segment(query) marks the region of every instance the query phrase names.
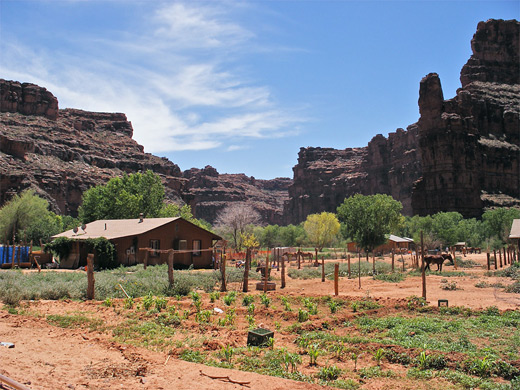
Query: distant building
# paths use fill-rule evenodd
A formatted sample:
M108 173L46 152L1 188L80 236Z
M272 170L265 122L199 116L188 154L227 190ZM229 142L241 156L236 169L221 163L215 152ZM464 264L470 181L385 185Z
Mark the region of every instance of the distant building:
M162 251L170 249L185 251L174 255L174 264L181 267L208 268L212 266L212 249L217 240L221 240L221 237L194 224L180 217L173 218L152 218L109 220L98 220L85 225L84 228L76 228L54 236L52 238L65 237L75 241L71 254L60 262L60 268L75 268L86 265L87 249L84 240L103 237L114 243L116 249L118 262L123 265L134 265L138 263L143 263L146 251L139 251L140 248L150 248L156 250L148 253L148 264L152 265L166 263L169 255Z
M414 244L413 239L409 238L403 238L393 235L389 235L387 243L379 246L374 249L374 252L379 253L389 253L393 250L404 249L406 250L411 249ZM359 248L356 242L351 242L347 244L347 248L349 252L357 252Z
M512 225L509 237L509 239L515 240L516 238L517 242L517 243L520 247L520 219L514 219Z

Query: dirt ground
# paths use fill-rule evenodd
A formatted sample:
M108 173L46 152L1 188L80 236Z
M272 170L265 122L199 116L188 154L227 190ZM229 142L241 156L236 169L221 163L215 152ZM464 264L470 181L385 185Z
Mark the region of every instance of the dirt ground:
M5 308L0 311L0 341L15 343L15 348L0 347L0 373L33 389L194 389L318 389L324 387L315 385L235 370L212 367L186 362L177 358L179 351L159 352L116 343L108 332L69 328L60 328L49 324L46 318L49 314L88 313L110 326L120 320L116 309L107 307L100 302L39 301L24 303L24 311L30 315L12 315ZM481 265L470 269L460 269L468 275L449 279L456 280L459 290L449 291L441 289L441 276L431 275L427 277L427 300L435 307L438 299L448 299L450 306L463 306L475 309L495 306L502 310L520 308L519 294L505 293L503 289L474 287L477 282L510 284L508 279L485 276L486 255L467 256ZM384 305L383 316L396 310L398 303L413 295L421 296L422 289L420 277L409 277L399 283L391 283L374 280L369 277L363 277L361 290L356 279L341 278L339 285L339 298L354 299L370 296ZM288 297L306 296L315 297L334 295L334 285L332 280L293 280L288 278L285 290L280 290L279 274L275 271L276 291L268 294L282 294ZM214 338L218 344L227 343L234 346L245 345L247 324L243 319L247 313L237 305L238 318L242 318L243 323L238 323L236 331L214 327L208 328L205 337ZM383 378L362 386L361 389L392 389L391 379ZM294 339L283 331L276 338L277 346L294 345ZM213 379L208 376L227 377L233 381L248 382L243 384L230 383L227 379ZM399 385L410 389L421 388L412 382ZM311 328L321 323L322 318L316 318L308 324ZM189 308L190 302L188 298L179 305ZM262 309L258 303L258 319L262 318ZM205 309L213 308L205 297ZM452 271L454 266L445 266L445 271ZM122 302L115 302L115 307L122 308ZM230 285L230 289L238 290L238 286ZM287 325L295 320L287 317ZM260 294L254 290L251 294ZM265 325L259 321L258 326Z

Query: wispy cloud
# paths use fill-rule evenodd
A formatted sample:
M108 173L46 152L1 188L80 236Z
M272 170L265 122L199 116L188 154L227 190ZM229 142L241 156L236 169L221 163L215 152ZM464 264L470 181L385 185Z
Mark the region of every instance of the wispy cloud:
M155 10L148 18L151 22L147 29L131 35L126 33L110 40L100 36L88 36L90 41L95 40L97 45L77 43L84 50L62 49L52 52L30 47L28 43L12 43L0 42L0 49L3 54L0 64L0 71L3 77L36 83L46 87L58 97L61 107L72 107L95 111L124 112L133 123L135 140L144 145L147 152L158 153L187 150L206 150L229 145L228 151L242 149L247 140L290 136L297 133L298 124L305 120L300 115L275 105L270 86L259 84L239 71L240 63L232 56L222 59L222 50L237 49L254 40L255 34L243 26L233 12L233 3L174 2Z

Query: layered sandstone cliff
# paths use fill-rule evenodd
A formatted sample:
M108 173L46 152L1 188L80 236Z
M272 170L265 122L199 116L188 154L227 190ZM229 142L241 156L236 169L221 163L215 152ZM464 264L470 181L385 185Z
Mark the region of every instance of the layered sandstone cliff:
M32 188L41 196L49 201L53 210L61 214L76 215L84 191L93 186L105 183L112 177L150 169L160 175L165 186L167 199L178 204L189 203L196 217L213 222L219 211L232 202L246 202L258 210L266 223L282 223L283 204L287 197L287 188L291 179L256 180L242 174L228 175L219 173L209 166L202 170L194 169L182 173L178 166L167 159L144 153L144 148L132 139L134 129L123 113L98 113L72 109L59 110L57 100L49 91L36 85L0 80L0 205L25 189Z
M520 23L516 21L491 20L480 23L471 43L473 54L461 71L461 87L453 99L444 100L440 80L437 74L430 74L421 81L419 103L421 117L418 123L423 175L413 189L412 206L415 213L422 215L443 211L458 211L467 217L479 217L484 209L503 206L520 206L520 92L519 49Z
M520 101L519 76L519 42L520 30L518 21L489 20L480 23L471 43L473 54L460 73L462 86L454 99L444 100L439 76L431 73L421 81L419 102L420 118L418 122L409 126L406 131L400 129L386 138L381 135L375 136L365 148L341 149L301 148L294 172L294 183L289 188L289 200L285 206L284 215L287 223L297 223L305 219L308 214L324 211L335 211L344 198L357 193L368 194L382 193L391 195L403 203L403 214L431 214L441 211L457 211L468 217L480 216L486 208L501 206L520 206L519 145L520 126L519 121Z
M232 202L243 202L250 205L259 212L264 223L273 224L281 224L283 220L283 204L288 198L288 187L293 180L286 178L278 178L270 180L260 180L241 174L220 174L212 166L208 166L203 169L193 169L185 171L183 175L187 180L184 190L184 197L187 202L191 206L195 216L202 218L210 222L214 222L219 212Z
M368 195L378 193L389 194L403 203L403 212L410 216L412 212L411 204L412 184L421 176L420 153L417 147L417 125L412 125L407 130L399 129L394 133L389 134L388 139L381 135L375 136L369 143L367 147L340 150L329 148L300 148L298 163L293 169L294 173L294 182L289 188L289 200L285 203L284 215L287 223L298 223L305 219L308 214L325 211L334 212L344 199L357 193Z

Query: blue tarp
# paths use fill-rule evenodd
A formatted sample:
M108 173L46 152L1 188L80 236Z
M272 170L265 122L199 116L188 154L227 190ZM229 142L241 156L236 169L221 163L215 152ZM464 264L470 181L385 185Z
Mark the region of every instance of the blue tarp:
M11 263L13 258L13 246L6 247L8 246L0 246L0 264ZM29 262L29 253L30 247L26 246L20 247L15 247L15 265L18 261L23 262Z

